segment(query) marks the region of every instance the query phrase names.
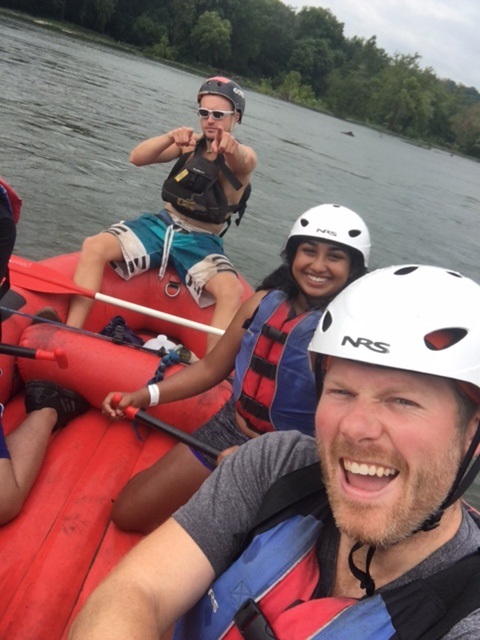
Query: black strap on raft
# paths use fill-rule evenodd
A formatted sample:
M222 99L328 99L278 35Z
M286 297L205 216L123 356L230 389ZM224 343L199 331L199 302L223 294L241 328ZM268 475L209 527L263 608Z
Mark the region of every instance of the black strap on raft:
M415 638L423 640L440 640L458 623L480 607L480 550L463 558L449 567L427 578L416 580L407 585L384 591L382 597L392 618L396 633L395 637L404 640ZM257 535L296 515L313 515L323 522L332 514L321 477L320 463L315 463L284 476L272 485L266 494L252 527L243 540L237 558ZM233 619L244 625L243 629L239 627L240 633L248 640L265 640L276 636L268 635L271 629L258 604L248 600ZM471 508L470 515L480 529L480 514Z

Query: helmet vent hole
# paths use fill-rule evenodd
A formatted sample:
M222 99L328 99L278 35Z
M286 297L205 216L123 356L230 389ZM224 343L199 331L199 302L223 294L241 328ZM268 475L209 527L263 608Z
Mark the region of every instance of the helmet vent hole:
M349 231L348 234L350 237L354 238L358 237L362 232L359 230L355 229Z
M413 266L409 266L403 267L399 269L394 272L394 275L408 275L414 272L418 269L418 266L411 265Z
M307 219L303 218L300 221L301 226L304 227L308 226L309 222Z
M448 274L458 278L462 278L463 276L459 273L451 271L447 271Z
M427 347L428 348L433 351L439 351L451 347L460 341L467 335L468 331L462 328L447 328L432 332L424 337L424 341Z
M322 331L325 332L329 329L332 324L333 321L331 313L328 310L324 315L322 321Z

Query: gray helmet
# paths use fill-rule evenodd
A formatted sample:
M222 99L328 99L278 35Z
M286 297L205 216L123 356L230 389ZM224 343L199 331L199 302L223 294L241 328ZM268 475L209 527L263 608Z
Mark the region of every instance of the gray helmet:
M203 95L219 95L225 97L232 103L235 110L239 115L238 121L240 124L245 108L245 98L244 93L240 86L235 82L225 77L216 76L208 79L202 84L198 93L197 100L199 104Z

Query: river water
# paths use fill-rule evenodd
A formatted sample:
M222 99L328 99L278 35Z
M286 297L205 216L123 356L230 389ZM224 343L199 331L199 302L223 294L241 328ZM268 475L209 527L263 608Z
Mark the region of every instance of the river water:
M96 233L113 222L160 209L160 188L169 168L160 166L137 168L127 162L130 150L141 140L182 125L197 126L195 95L203 78L137 56L79 40L69 35L0 16L0 80L3 94L0 103L1 142L0 174L9 180L24 200L16 252L34 260L79 249L84 237ZM368 223L373 241L371 268L407 262L429 263L456 269L480 282L477 254L480 207L480 164L439 150L417 147L391 136L248 91L244 122L236 132L241 141L254 147L260 160L252 182L253 193L240 228L231 227L225 238L226 252L253 285L278 264L278 255L293 220L308 207L334 201L356 210ZM474 491L473 501L480 506L480 483Z

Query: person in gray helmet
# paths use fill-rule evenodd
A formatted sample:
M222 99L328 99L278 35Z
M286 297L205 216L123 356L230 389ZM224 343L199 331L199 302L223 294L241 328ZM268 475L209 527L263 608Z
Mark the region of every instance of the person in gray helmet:
M462 495L478 472L480 432L480 285L452 270L429 266L403 265L374 271L352 283L331 302L322 316L309 348L320 394L316 417L316 440L293 431L271 434L248 442L222 463L187 505L133 549L95 592L74 625L69 638L157 638L178 619L173 638L321 639L378 640L398 638L463 640L477 637L480 626L480 532L478 516L462 502Z
M234 135L234 126L242 121L245 108L244 92L236 82L224 77L211 77L203 83L197 95L199 123L202 133L195 133L192 127L182 126L166 133L143 141L131 152L130 159L133 164L140 166L177 161L162 187L163 210L155 214L144 214L135 220L123 221L84 241L74 280L78 285L99 291L105 264L110 263L121 277L129 279L151 268L157 268L162 279L168 263L172 264L200 307L216 303L211 325L225 330L241 302L243 289L233 266L224 253L221 233L233 214L243 214L250 191L250 179L257 161L254 149L239 142ZM73 297L66 323L77 328L83 326L92 304L88 297ZM209 334L207 347L211 349L218 339L218 335Z

